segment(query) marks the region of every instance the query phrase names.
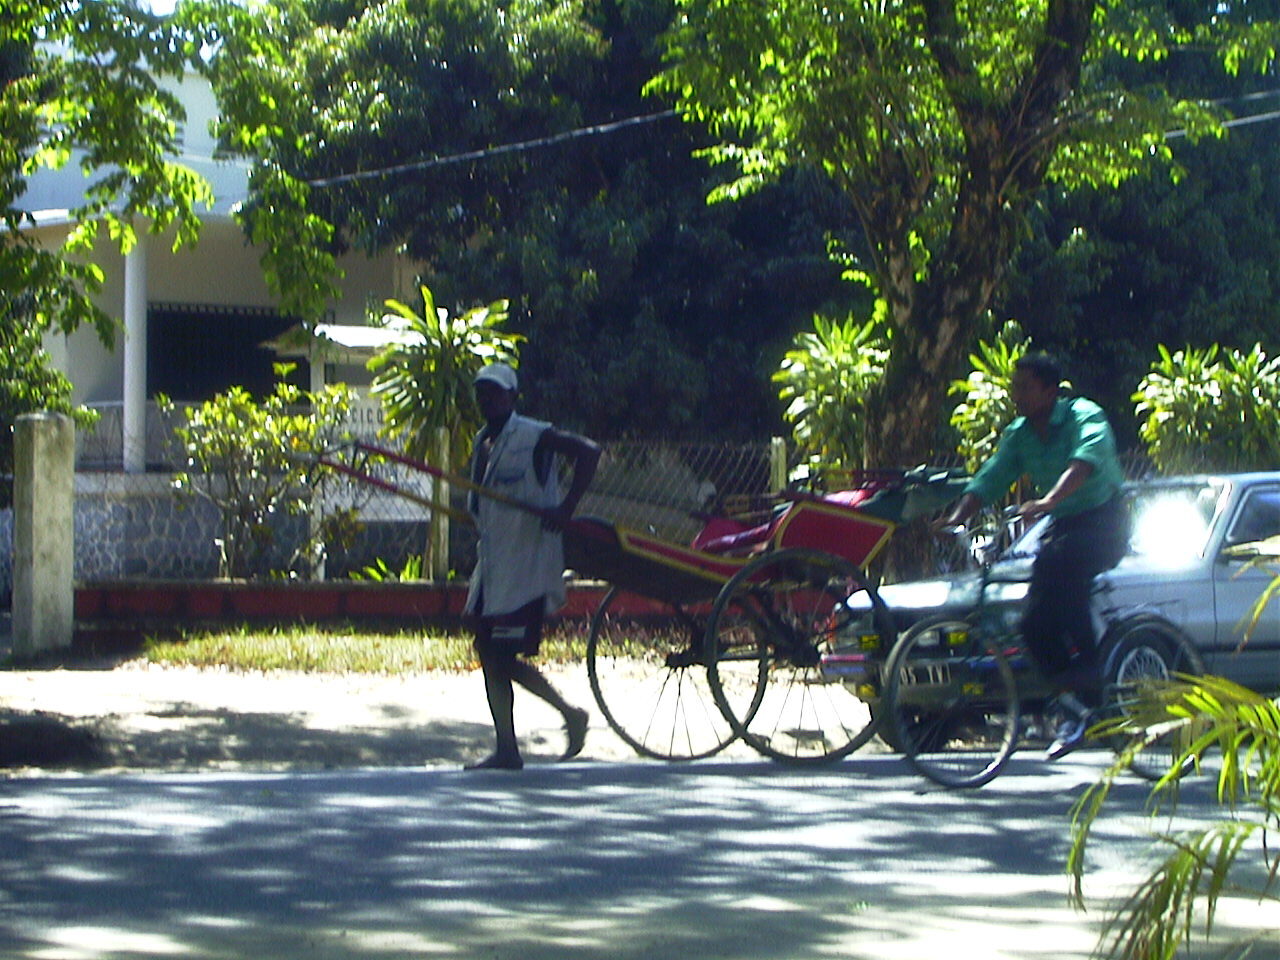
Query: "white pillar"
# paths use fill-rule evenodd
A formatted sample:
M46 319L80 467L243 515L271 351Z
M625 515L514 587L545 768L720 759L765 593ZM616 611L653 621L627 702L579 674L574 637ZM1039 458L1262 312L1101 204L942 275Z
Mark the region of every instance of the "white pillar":
M74 427L70 418L61 414L43 412L18 416L14 428L14 554L12 616L14 654L21 658L33 656L41 652L71 646L74 623Z
M324 353L313 334L308 352L309 374L309 389L312 394L319 394L325 388L325 360ZM309 515L309 531L313 541L319 538L325 515L325 506L322 498L313 493ZM326 561L322 555L317 561L313 573L314 578L320 582L326 579Z
M123 469L129 473L143 473L146 468L146 415L147 383L146 379L147 339L146 233L140 233L137 242L125 259L124 307L123 438Z

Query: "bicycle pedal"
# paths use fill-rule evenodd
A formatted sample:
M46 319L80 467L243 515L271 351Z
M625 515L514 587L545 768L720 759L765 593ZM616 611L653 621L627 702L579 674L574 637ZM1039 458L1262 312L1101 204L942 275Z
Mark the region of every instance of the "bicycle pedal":
M692 648L669 652L665 659L665 664L668 668L675 669L684 668L703 664L704 660L700 652Z

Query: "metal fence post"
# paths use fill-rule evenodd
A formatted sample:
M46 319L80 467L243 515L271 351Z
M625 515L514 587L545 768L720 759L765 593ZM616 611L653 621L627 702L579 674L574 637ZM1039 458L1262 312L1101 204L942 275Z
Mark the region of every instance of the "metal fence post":
M433 509L429 517L428 549L424 561L422 578L443 581L447 579L450 567L450 518L445 512ZM447 428L440 428L438 434L438 463L445 469L451 469L453 453ZM432 477L433 502L443 504L450 503L450 487L447 481L439 477Z
M770 442L770 479L771 491L780 491L786 487L788 480L787 475L788 471L786 441L781 437L771 437Z
M71 418L61 414L44 412L19 416L15 422L14 521L14 560L12 614L14 652L17 657L29 657L44 651L71 646L74 621L74 427Z

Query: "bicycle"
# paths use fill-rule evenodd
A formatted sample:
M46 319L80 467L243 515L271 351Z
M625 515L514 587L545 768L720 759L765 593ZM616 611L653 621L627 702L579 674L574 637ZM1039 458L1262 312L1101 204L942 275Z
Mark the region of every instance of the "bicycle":
M886 726L882 734L920 774L945 787L978 787L997 777L1021 742L1048 741L1056 714L1063 713L1057 689L1041 676L1023 642L1019 627L1020 610L1009 602L1024 593L1030 572L1016 562L1026 555L1005 555L998 564L994 551L981 551L973 603L967 609L923 619L904 631L892 649L884 665L882 700ZM1204 672L1203 660L1179 630L1153 611L1104 609L1099 656L1104 685L1099 719L1115 718L1134 706L1142 682ZM1161 776L1171 768L1173 744L1156 742L1134 752L1131 770L1147 779ZM1130 740L1113 736L1107 745L1118 752L1130 746ZM1004 603L991 600L994 586L1005 592ZM951 531L959 538L969 539L964 527ZM1106 590L1104 581L1095 581L1095 595Z

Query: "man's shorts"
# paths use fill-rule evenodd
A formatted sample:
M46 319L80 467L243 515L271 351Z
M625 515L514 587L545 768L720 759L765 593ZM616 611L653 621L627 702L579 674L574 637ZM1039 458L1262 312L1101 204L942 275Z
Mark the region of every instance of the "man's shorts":
M514 611L490 617L483 614L483 594L476 603L477 629L477 643L480 636L487 632L489 642L494 650L519 655L532 656L538 653L541 641L545 610L545 597L538 597Z

